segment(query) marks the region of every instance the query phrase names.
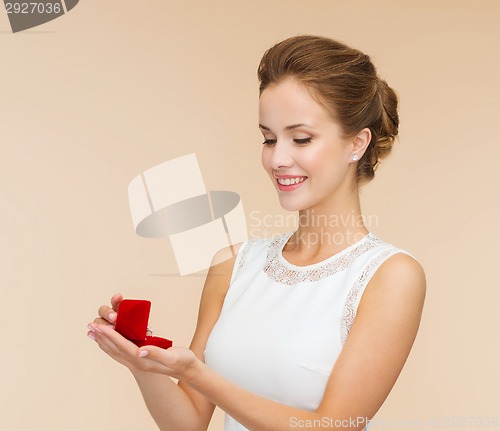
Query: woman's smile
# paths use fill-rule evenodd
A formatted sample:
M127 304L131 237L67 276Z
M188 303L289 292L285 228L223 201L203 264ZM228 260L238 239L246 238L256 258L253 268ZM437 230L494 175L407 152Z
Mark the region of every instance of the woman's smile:
M291 191L296 189L302 185L306 181L308 177L307 176L287 175L274 175L278 189L282 191Z

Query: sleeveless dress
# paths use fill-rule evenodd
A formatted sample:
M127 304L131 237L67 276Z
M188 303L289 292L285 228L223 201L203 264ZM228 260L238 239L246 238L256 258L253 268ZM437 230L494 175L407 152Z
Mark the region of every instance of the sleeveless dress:
M416 258L406 251L383 241L370 232L358 241L325 260L308 266L296 266L286 261L282 254L283 247L293 233L289 232L270 238L247 240L240 247L236 257L229 287L218 319L209 336L204 353L205 363L220 375L245 389L258 395L286 405L309 411L315 411L322 399L329 376L347 338L363 293L369 281L379 266L392 255L402 252ZM226 413L224 431L249 431Z

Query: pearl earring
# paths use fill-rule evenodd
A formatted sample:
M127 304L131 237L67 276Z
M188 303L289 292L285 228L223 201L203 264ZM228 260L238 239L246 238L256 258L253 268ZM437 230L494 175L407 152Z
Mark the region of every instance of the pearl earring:
M358 154L357 156L356 154L352 156L352 160L356 161L358 158Z

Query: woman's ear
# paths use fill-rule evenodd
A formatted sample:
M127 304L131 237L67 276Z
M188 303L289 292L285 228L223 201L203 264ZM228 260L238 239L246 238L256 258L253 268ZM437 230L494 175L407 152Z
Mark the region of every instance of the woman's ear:
M352 155L358 155L357 160L361 159L369 144L371 140L372 136L371 130L368 128L364 128L359 132L355 135L352 141Z

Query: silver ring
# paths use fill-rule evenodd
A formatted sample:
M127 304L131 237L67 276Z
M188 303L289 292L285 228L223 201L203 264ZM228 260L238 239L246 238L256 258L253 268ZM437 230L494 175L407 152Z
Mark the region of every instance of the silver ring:
M151 336L154 336L154 333L152 329L148 326L147 327L147 332L148 330L151 334Z

